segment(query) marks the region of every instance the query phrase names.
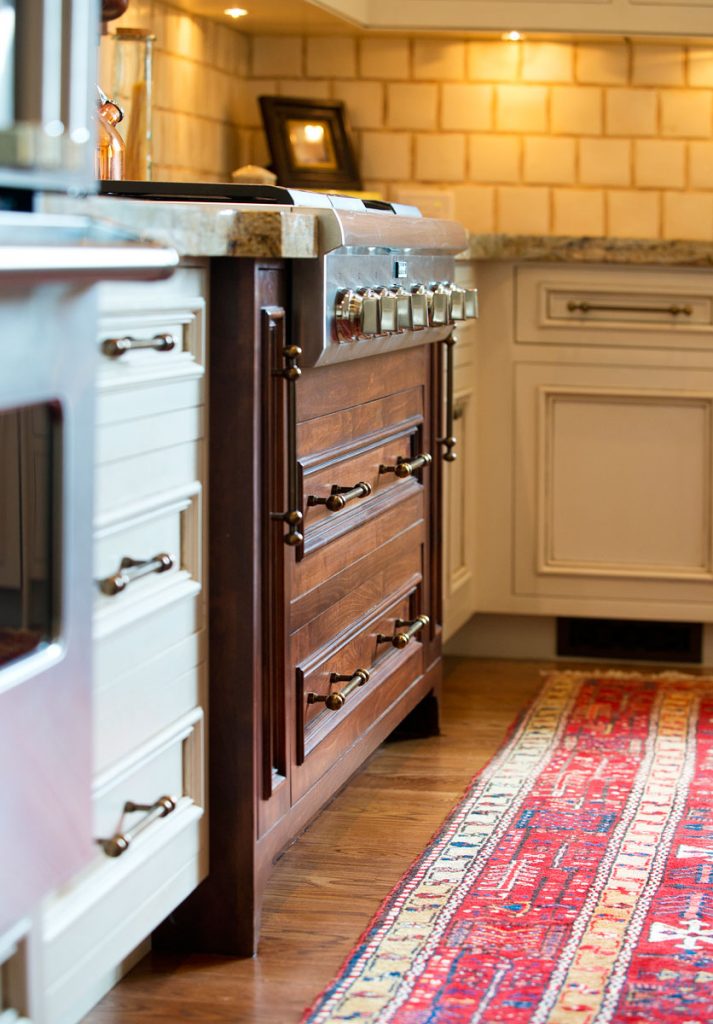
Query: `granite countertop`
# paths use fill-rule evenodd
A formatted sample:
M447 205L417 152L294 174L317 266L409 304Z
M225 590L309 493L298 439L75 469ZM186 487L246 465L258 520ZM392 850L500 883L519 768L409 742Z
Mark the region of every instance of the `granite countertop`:
M459 258L476 261L533 261L575 263L599 263L633 265L659 265L704 267L713 266L713 242L676 240L606 238L602 237L538 236L526 235L484 234L470 236L468 248Z
M254 206L243 207L219 203L179 202L125 199L107 196L92 196L77 198L60 195L44 195L41 201L40 211L50 213L82 214L110 221L145 238L174 247L181 256L206 257L224 256L262 258L313 258L318 255L317 236L317 219L313 214L297 210Z
M104 219L153 241L171 245L183 256L204 257L226 256L261 258L313 258L318 255L317 216L302 209L210 203L136 200L107 196L89 196L82 199L59 195L45 195L41 201L41 212L81 214ZM477 261L540 261L544 262L713 267L713 242L674 240L496 234L473 234L459 259Z

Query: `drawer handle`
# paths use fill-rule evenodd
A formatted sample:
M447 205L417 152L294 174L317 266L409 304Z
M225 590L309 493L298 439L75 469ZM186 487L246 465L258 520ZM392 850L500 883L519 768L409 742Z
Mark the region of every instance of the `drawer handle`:
M394 648L403 649L408 645L410 641L421 629L429 624L430 620L429 616L421 614L415 620L403 620L397 619L395 622L395 633L392 635L387 635L377 634L376 643L391 643ZM406 627L404 630L400 627Z
M174 567L174 559L170 554L161 553L148 560L136 560L129 557L122 558L118 572L100 581L99 586L101 592L108 596L114 596L122 592L133 581L153 573L162 573Z
M333 512L341 511L346 505L350 501L370 495L373 492L371 486L365 482L360 482L351 487L344 487L336 485L332 487L330 495L327 498L310 495L307 500L307 505L311 507L321 505L325 505L328 511Z
M457 439L454 434L454 422L455 418L454 407L454 384L455 380L454 359L454 347L457 341L454 331L444 340L446 359L445 401L446 407L446 432L444 437L439 439L439 443L444 447L443 460L450 463L457 459L457 455L453 450L457 443Z
M424 453L414 458L408 460L402 457L399 457L395 466L380 465L379 470L379 474L394 473L399 479L404 479L410 477L416 471L432 462L432 456L428 453Z
M154 804L138 804L128 800L124 805L123 814L127 814L142 811L146 812L144 816L137 824L123 832L119 832L109 838L96 840L107 856L115 858L123 854L138 835L157 819L166 816L176 809L176 800L169 796L162 796Z
M348 683L343 689L331 691L325 695L321 695L310 691L307 695L307 704L325 703L327 710L336 711L341 709L352 692L367 683L371 675L366 669L357 668L352 675L345 675L334 673L330 674L330 684L340 682Z
M282 359L283 367L273 371L273 376L283 378L286 383L286 448L285 457L287 464L287 511L270 514L269 518L286 523L287 532L283 534L283 542L290 547L298 547L303 543L301 502L299 477L300 471L297 450L297 406L296 383L302 372L298 362L303 350L298 346L287 342L285 325L286 313L283 307L270 306L262 308L262 336L265 344L271 348L276 348Z
M148 349L160 352L170 352L176 347L176 341L173 335L166 333L156 335L149 339L139 339L129 336L105 339L101 345L104 355L113 358L117 358L130 351Z
M692 308L688 306L681 306L674 304L659 307L589 303L585 301L574 301L570 300L567 304L567 311L587 313L591 311L627 312L638 313L658 313L667 314L675 317L681 315L692 316Z

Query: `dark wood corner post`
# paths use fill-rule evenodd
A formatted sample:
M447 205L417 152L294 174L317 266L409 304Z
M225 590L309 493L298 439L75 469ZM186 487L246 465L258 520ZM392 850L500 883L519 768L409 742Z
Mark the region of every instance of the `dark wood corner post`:
M260 741L255 734L255 705L260 701L265 657L263 641L262 577L265 567L265 534L272 525L264 518L265 461L262 457L264 421L263 304L285 305L284 280L279 264L221 257L211 261L211 313L208 369L209 395L209 707L208 737L209 807L209 876L154 935L156 947L189 949L238 956L250 956L256 951L260 922L262 887L256 863L257 811L254 796L262 775ZM210 472L216 462L222 468L219 477Z

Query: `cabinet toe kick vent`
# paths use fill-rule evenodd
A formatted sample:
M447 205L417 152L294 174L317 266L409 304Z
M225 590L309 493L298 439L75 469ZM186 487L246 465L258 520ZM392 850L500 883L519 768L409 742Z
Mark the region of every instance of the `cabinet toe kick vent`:
M557 619L557 657L603 658L615 660L631 660L651 662L678 662L701 664L703 659L702 646L703 629L700 623L642 621L561 617Z

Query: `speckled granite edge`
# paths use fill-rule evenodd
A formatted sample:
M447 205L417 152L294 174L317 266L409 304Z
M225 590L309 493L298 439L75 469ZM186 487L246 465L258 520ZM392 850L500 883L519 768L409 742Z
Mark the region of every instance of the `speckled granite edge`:
M601 263L637 265L654 265L713 266L713 242L695 241L631 239L594 237L542 236L494 234L470 235L468 249L458 258L476 261L527 261Z
M150 240L173 246L181 256L208 257L225 256L263 258L313 258L318 255L316 218L312 214L281 209L249 208L210 203L181 203L124 199L105 196L91 196L82 199L47 195L42 198L43 212L83 214L107 220Z

